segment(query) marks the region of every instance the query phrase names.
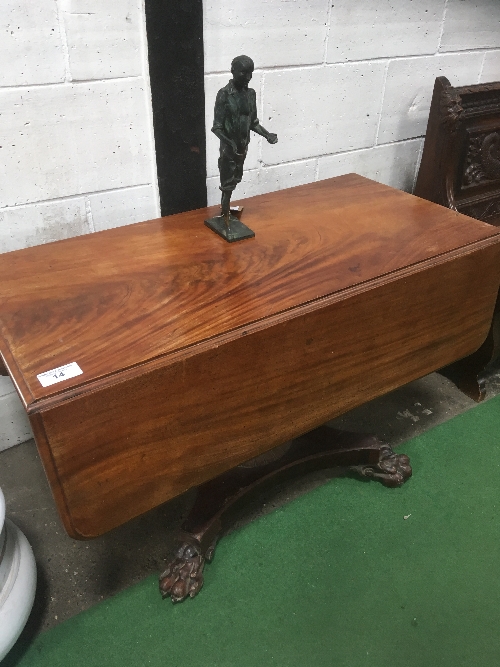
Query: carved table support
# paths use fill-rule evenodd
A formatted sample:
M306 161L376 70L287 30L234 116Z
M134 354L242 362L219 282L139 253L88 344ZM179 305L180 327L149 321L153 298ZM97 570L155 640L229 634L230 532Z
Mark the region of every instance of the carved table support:
M180 546L173 560L169 562L160 579L160 590L163 597L171 597L172 601L177 602L196 595L203 585L203 571L205 562L212 559L216 543L227 526L230 513L239 502L248 499L251 493L308 472L337 467L347 468L356 474L381 481L385 486L394 487L402 485L412 474L408 457L403 454L397 454L385 443L373 436L344 432L323 426L281 447L233 469L198 487L196 500L179 536Z
M500 355L500 291L496 303L491 326L487 336L484 342L478 350L472 354L446 367L442 368L439 372L450 380L464 393L477 402L482 401L486 395L486 385L484 375L485 370L490 363L497 360Z
M492 330L490 330L487 339L483 344L475 353L439 370L439 372L454 383L460 390L476 402L482 401L486 395L486 387L485 380L482 374L488 364L492 359L494 350L494 346Z

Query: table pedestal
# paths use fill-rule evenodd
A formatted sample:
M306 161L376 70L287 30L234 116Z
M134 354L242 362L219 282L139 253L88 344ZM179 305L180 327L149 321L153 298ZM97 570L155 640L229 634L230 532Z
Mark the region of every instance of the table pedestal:
M160 577L160 591L163 597L171 597L172 601L177 602L196 595L203 585L203 571L205 563L212 560L217 541L226 529L237 505L249 500L255 492L309 472L338 467L345 468L356 475L381 481L385 486L394 487L401 486L412 474L408 456L401 454L396 454L391 447L374 436L346 432L323 426L295 440L237 467L198 487L195 503L178 536L179 547L175 556Z

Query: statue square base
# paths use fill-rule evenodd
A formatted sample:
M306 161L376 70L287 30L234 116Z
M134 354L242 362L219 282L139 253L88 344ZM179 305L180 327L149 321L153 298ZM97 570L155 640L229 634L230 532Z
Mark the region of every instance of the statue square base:
M223 215L213 217L205 221L205 225L228 242L233 242L255 237L255 232L250 229L236 217L230 214L229 224L229 228L226 223Z

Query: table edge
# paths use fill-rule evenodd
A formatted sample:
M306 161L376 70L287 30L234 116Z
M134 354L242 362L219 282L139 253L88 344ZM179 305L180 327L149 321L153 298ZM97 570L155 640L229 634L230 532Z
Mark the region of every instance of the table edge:
M0 353L23 403L26 412L30 415L56 407L66 402L129 380L162 367L168 366L231 341L286 321L301 315L305 315L332 304L413 274L500 243L500 228L492 235L438 255L370 279L279 312L213 336L174 351L164 353L123 369L92 379L75 387L62 388L58 391L43 398L35 399L17 365L4 337L0 337ZM24 396L31 397L27 402Z

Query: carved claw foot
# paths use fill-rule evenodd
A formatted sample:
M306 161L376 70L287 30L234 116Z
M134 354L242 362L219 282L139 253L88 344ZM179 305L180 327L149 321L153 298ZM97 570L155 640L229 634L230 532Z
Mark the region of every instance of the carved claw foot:
M159 587L163 598L170 596L173 602L179 602L188 597L194 598L203 586L203 571L205 563L205 557L199 548L189 543L183 543L178 550L176 556L168 565L166 569L160 576Z
M397 487L402 485L412 474L409 457L403 454L397 454L387 445L382 445L380 452L380 457L378 463L358 466L353 466L349 468L361 476L380 480L383 485L390 487Z

